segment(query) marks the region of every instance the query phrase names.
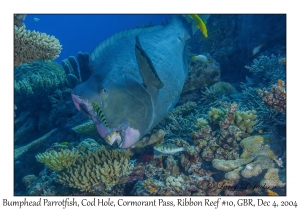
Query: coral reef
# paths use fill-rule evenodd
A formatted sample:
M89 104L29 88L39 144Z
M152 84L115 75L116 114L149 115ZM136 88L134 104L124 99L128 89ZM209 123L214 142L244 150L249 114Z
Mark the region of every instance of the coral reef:
M90 151L86 154L79 157L76 162L72 166L67 168L61 172L58 176L58 180L63 184L68 186L80 189L82 191L95 192L99 185L105 185L105 190L110 191L115 185L125 183L128 178L128 175L132 173L134 165L129 160L129 155L128 151L124 151L120 152L117 150L106 150L105 147L101 147L101 149L97 150L92 153Z
M281 181L278 174L279 173L279 169L275 168L269 168L264 177L261 181L260 184L262 186L266 186L268 188L273 188L279 186L277 187L282 187L286 185L286 183Z
M156 125L156 129L164 129L167 138L172 137L174 137L189 138L189 134L193 131L193 126L196 121L198 117L199 116L193 112L195 111L197 104L194 102L188 102L184 104L176 107L170 112L168 114L164 119L157 127Z
M273 85L270 91L267 91L266 88L256 90L261 98L262 102L269 108L274 109L279 112L285 113L286 111L286 91L283 82L279 82L282 80L279 80L278 85Z
M182 177L181 176L177 177L177 178L173 176L169 176L166 180L166 184L167 186L180 187L183 185L184 181Z
M257 117L256 112L255 110L249 110L247 111L239 111L235 112L235 122L238 127L243 131L245 132L252 133L253 131L253 126L257 123L256 121Z
M15 94L14 98L16 104L22 101L29 101L34 98L47 98L47 94L51 93L57 89L64 87L67 83L63 68L55 62L36 61L30 64L25 64L15 68L14 75L14 94Z
M215 61L209 63L205 63L198 61L194 61L196 62L189 62L189 71L186 79L185 82L182 93L183 93L199 89L203 89L208 86L220 80L220 68L219 64Z
M57 131L57 129L56 128L39 138L24 146L22 146L18 148L14 149L14 159L16 160L18 159L30 150L34 149L35 148L39 145L45 142L51 135Z
M14 66L18 66L24 63L30 63L39 60L45 60L43 61L53 60L58 57L62 49L59 40L54 37L55 36L50 36L44 33L40 33L35 31L26 30L24 25L19 27L14 25Z
M92 120L87 120L89 121L86 121L82 123L81 124L74 127L71 129L73 130L78 134L85 134L97 139L101 138L95 126L95 125Z
M23 21L25 20L26 16L26 14L14 14L14 25L20 27L24 25Z
M165 133L164 130L160 129L159 130L152 134L151 135L150 137L144 137L132 146L130 149L132 152L136 152L138 150L142 148L156 144L159 144L163 142L164 140Z
M223 120L225 117L227 113L227 110L222 108L222 107L220 108L211 108L211 109L208 113L210 122L214 124L219 124L219 122Z
M262 84L266 87L268 87L277 82L278 78L280 78L285 81L285 65L280 65L280 61L282 58L282 56L271 55L270 57L268 56L261 56L257 59L254 59L251 65L249 66L245 66L245 68L249 70L253 75L252 80L253 78L254 83L258 84Z
M34 175L27 175L23 177L22 180L22 181L25 185L27 187L33 183L33 182L37 177Z
M254 158L246 158L248 159L244 159L228 160L224 160L214 159L212 162L212 166L217 169L223 171L227 172L240 167L241 166L249 163L253 161Z
M52 170L57 172L62 170L74 164L78 157L78 151L71 151L67 149L68 150L64 150L57 152L54 150L48 152L40 153L36 155L36 160L42 163L43 163Z
M227 96L231 94L236 92L236 89L229 83L220 81L208 87L205 87L205 91L202 91L202 95L203 93L201 100L204 101L204 104L209 104L215 101L219 98L224 95Z
M274 152L271 150L264 140L264 137L262 136L254 135L256 136L251 136L244 139L240 142L240 146L243 148L243 152L240 157L243 158L247 158L254 155L255 156L263 154L273 159L275 156Z

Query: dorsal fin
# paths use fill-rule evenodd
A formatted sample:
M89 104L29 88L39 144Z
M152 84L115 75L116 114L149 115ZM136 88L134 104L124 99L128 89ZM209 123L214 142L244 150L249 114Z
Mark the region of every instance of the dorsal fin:
M98 45L93 51L90 55L90 62L97 63L99 62L103 53L107 51L107 49L117 42L125 38L131 37L135 37L138 35L145 33L147 33L159 30L163 28L164 27L160 25L158 26L142 28L131 29L119 32L107 39Z

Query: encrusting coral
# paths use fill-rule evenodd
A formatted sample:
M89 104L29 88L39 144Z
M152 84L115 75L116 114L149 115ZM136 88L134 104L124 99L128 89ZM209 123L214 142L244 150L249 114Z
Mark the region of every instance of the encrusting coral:
M59 40L54 37L55 36L50 36L44 33L40 33L35 31L26 30L24 25L20 27L15 25L14 28L14 66L18 66L24 63L29 63L33 62L37 60L42 60L46 61L49 60L53 60L58 57L62 49Z
M68 150L64 150L57 152L54 150L48 152L36 154L36 160L40 162L45 164L46 166L55 171L60 171L74 164L78 157L78 152L76 151L71 151L67 149Z
M261 180L260 185L263 186L270 188L273 188L277 186L280 187L282 187L286 185L286 183L281 181L278 174L279 173L279 169L275 168L269 168L265 175L264 174L264 178Z
M63 184L72 187L80 189L82 191L94 192L94 187L99 185L104 184L107 191L111 190L114 185L118 184L125 183L128 178L128 175L132 173L134 164L129 161L130 155L128 151L124 151L120 152L117 150L106 150L105 147L101 147L101 149L91 152L79 157L75 164L58 174L58 180Z

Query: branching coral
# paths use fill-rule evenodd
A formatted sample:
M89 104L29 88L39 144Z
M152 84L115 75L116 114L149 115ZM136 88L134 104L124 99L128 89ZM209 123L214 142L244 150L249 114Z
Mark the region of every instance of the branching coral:
M280 60L283 58L280 56L271 55L270 57L268 56L261 56L257 59L256 60L255 58L250 66L246 66L244 67L254 74L252 78L256 84L260 83L265 85L268 86L275 83L279 79L277 78L281 78L285 80L285 66L280 64Z
M77 188L83 191L93 192L95 186L101 183L105 184L107 190L111 190L111 188L117 184L125 183L127 179L129 174L132 173L134 165L129 160L130 153L127 151L120 152L117 150L107 150L103 147L100 149L93 152L89 152L85 155L79 157L76 163L59 174L58 179L62 184L72 187Z
M263 103L267 105L266 106L270 108L280 112L285 113L286 109L286 91L284 85L282 85L282 82L278 82L278 85L273 85L271 89L271 91L267 91L265 88L262 90L260 89L257 91L262 100ZM283 81L281 80L280 80L278 81Z
M33 62L37 60L53 60L58 57L62 49L59 40L54 37L55 36L50 36L44 33L38 33L40 32L26 30L24 26L19 27L15 26L14 31L14 65L17 66L23 63L29 63Z
M43 163L52 170L56 171L60 171L74 164L78 157L78 152L74 151L66 150L64 150L57 152L54 150L51 151L43 153L40 153L36 155L36 160L42 163Z
M19 27L23 26L24 23L22 22L25 20L26 14L14 14L14 25L15 25Z
M32 149L36 147L41 144L54 133L58 130L56 128L52 130L48 133L44 135L38 139L33 141L30 143L24 146L18 148L14 150L14 156L15 160L19 158L27 152Z

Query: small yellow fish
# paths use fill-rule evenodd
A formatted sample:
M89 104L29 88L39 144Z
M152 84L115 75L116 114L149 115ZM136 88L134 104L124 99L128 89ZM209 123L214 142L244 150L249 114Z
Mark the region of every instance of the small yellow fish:
M279 196L277 193L271 190L267 189L268 196Z
M197 25L197 26L201 31L206 38L208 37L208 34L206 26L202 19L196 14L192 14L190 15L189 15L192 19L196 21Z
M261 130L258 130L258 132L259 134L263 134L263 130L259 129Z
M65 146L63 145L68 145L70 143L66 142L61 142L60 145Z

